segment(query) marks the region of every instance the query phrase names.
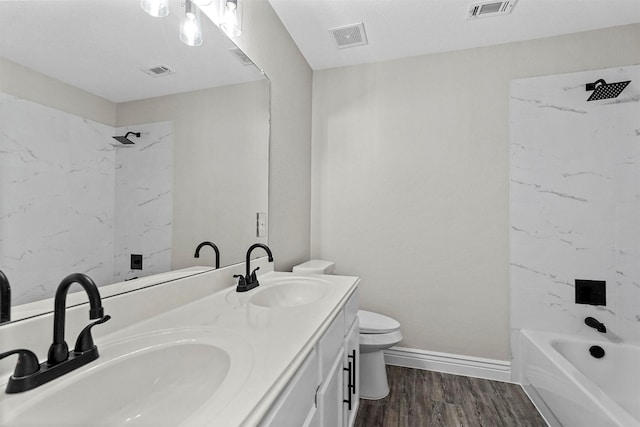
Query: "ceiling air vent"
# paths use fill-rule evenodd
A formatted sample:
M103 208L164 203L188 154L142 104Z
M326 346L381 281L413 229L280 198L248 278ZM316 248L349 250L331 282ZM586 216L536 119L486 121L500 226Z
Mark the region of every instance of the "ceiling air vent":
M516 0L507 0L503 1L489 1L474 3L471 5L467 15L467 19L473 19L483 17L503 15L509 14L516 2Z
M161 65L156 66L143 69L141 70L144 72L149 75L153 77L158 77L167 75L175 73L174 72L174 71L165 66Z
M343 48L359 46L368 44L366 35L363 23L359 23L346 26L329 29L329 31L332 35L335 43L338 48Z
M232 54L245 66L254 65L250 58L239 48L235 47L237 48L231 48L227 50Z

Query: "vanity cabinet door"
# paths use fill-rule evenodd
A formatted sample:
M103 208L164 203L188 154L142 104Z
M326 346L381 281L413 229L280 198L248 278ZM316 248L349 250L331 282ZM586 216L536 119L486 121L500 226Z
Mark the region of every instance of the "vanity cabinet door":
M359 405L359 363L360 359L359 348L359 324L358 319L356 316L345 338L344 345L344 349L343 364L344 368L343 373L343 427L351 427L354 425Z
M344 352L341 348L338 354L334 361L317 394L318 407L321 417L321 425L324 427L342 427L343 419L342 400L343 402L343 358Z

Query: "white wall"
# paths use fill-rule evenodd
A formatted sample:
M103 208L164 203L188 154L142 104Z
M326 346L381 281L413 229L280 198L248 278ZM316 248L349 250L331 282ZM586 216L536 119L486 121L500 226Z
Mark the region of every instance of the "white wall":
M594 338L600 334L583 322L590 315L606 325L608 338L640 343L640 177L640 66L635 66L514 80L511 85L510 199L511 211L511 326L515 343L520 329L542 330ZM606 281L606 306L575 304L575 279ZM631 80L629 86L615 99L586 102L591 92L585 92L585 84L600 79L610 83Z
M29 69L7 59L0 57L0 91L24 99L30 100L42 105L50 107L108 125L115 126L116 118L116 104L53 78Z
M267 0L248 0L244 3L243 34L234 40L238 45L271 80L271 132L269 156L269 245L274 254L276 270L290 271L292 266L309 259L310 233L311 141L311 100L312 72L306 61L271 7Z
M338 274L352 274L362 277L362 307L390 315L400 321L405 338L400 346L506 360L510 359L509 342L509 80L516 78L640 63L640 24L609 29L489 47L314 72L313 87L313 148L311 256L336 261Z

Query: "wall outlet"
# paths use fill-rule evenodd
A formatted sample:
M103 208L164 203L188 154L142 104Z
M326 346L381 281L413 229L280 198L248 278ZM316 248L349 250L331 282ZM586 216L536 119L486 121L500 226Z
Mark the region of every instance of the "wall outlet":
M266 237L267 231L267 213L262 212L258 212L257 214L256 221L256 237Z
M575 279L575 303L580 304L599 305L606 306L606 282L604 281Z
M131 264L130 269L133 270L142 270L143 268L143 255L139 254L131 254Z

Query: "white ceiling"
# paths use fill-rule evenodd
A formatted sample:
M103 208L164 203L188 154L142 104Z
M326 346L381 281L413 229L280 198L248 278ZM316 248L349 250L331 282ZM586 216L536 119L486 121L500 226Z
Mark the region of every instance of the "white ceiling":
M102 97L116 103L256 80L264 78L254 66L245 67L228 50L236 46L203 14L203 45L196 47L186 46L178 39L180 0L171 0L169 17L153 18L140 9L140 0L0 0L0 55L22 65ZM155 78L147 75L140 69L164 64L173 70L176 74Z
M474 0L268 0L309 63L314 70L407 57L540 38L640 22L640 0L518 0L510 15L479 18L474 20L466 20L467 13ZM328 29L363 22L369 44L345 49L337 49Z

